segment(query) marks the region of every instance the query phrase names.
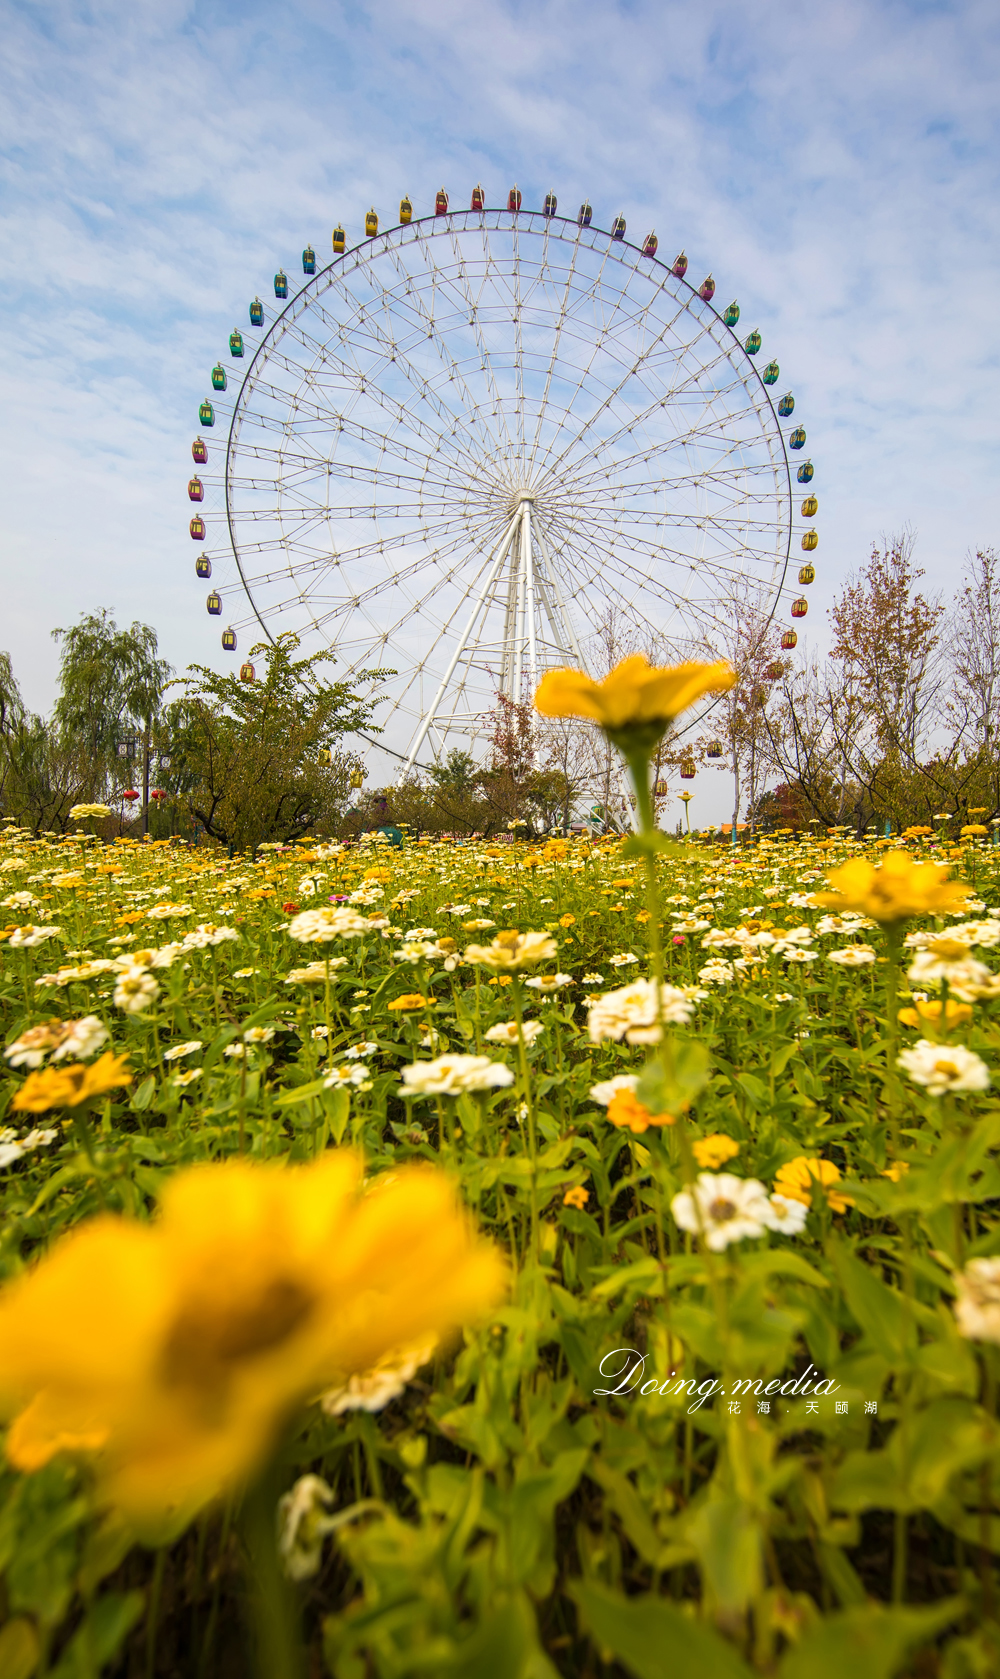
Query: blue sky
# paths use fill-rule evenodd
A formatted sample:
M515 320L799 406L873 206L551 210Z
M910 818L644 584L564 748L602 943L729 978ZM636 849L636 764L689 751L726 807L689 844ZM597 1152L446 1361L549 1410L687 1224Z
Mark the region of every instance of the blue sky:
M911 525L931 583L947 588L971 547L1000 542L997 448L998 89L1000 13L994 3L723 3L449 0L338 5L289 0L279 4L6 1L0 51L4 83L1 265L4 305L2 631L29 702L46 710L53 700L57 653L49 631L101 605L155 624L168 659L222 664L217 620L207 618L187 535L190 444L209 371L255 292L267 298L278 264L295 273L306 241L325 253L334 222L359 230L369 203L391 221L403 191L424 211L443 182L462 205L478 178L495 204L515 179L533 207L551 187L572 208L587 195L605 227L616 210L716 277L721 301L737 295L796 391L824 504L809 632L822 639L823 605L880 534Z

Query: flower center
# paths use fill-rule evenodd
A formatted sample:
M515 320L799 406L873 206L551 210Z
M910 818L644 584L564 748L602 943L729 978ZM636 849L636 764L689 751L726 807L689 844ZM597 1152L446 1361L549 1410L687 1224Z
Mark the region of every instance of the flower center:
M193 1302L182 1310L168 1334L163 1354L164 1375L169 1384L216 1387L240 1362L271 1351L289 1339L311 1314L316 1299L296 1281L283 1277L273 1278L248 1299L219 1302L207 1301Z
M735 1215L736 1208L734 1203L724 1198L718 1198L711 1203L708 1209L709 1214L713 1221L720 1223L726 1222Z

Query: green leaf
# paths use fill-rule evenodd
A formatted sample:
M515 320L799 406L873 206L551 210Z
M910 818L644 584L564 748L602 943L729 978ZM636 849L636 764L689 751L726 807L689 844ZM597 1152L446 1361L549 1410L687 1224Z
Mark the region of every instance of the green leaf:
M715 1602L725 1610L740 1613L760 1591L762 1582L762 1561L760 1529L746 1502L735 1495L719 1498L708 1498L686 1524L686 1535L695 1549L707 1588Z
M909 1350L915 1345L915 1329L912 1322L907 1322L905 1302L901 1293L889 1287L842 1242L834 1238L829 1245L830 1256L853 1316L874 1345L887 1356L903 1363Z
M144 1612L144 1594L138 1590L126 1594L109 1593L90 1606L82 1624L74 1635L57 1665L52 1669L50 1679L89 1679L116 1655L126 1637Z
M825 1616L796 1646L786 1653L778 1669L779 1679L876 1679L893 1679L914 1645L923 1644L964 1613L965 1605L957 1598L929 1608L888 1608L873 1602Z
M580 1609L585 1628L602 1653L609 1652L637 1679L752 1679L751 1672L737 1651L706 1624L680 1612L669 1600L653 1595L625 1597L596 1582L571 1582L568 1591Z

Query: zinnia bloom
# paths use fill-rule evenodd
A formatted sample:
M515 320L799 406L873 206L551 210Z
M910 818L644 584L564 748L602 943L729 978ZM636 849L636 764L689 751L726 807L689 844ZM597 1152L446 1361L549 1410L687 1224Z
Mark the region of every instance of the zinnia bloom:
M514 1074L504 1063L496 1062L485 1056L456 1054L440 1056L434 1060L415 1063L402 1068L403 1087L401 1095L420 1096L443 1094L458 1095L466 1091L479 1091L510 1086L514 1083Z
M841 1177L841 1172L834 1162L823 1159L799 1157L782 1166L776 1175L775 1184L776 1194L787 1199L801 1202L807 1208L811 1207L814 1187L818 1185L825 1194L832 1211L839 1214L854 1204L852 1199L831 1188Z
M683 1191L673 1197L671 1208L675 1221L681 1229L703 1236L711 1251L722 1251L731 1243L763 1235L768 1225L770 1210L764 1186L756 1179L741 1179L732 1175L703 1172L690 1190Z
M929 1095L938 1096L946 1093L986 1090L990 1083L990 1072L985 1062L975 1053L960 1045L944 1045L921 1039L912 1048L902 1051L897 1059L897 1064L913 1082L926 1087Z
M707 1170L716 1170L727 1161L734 1158L739 1152L740 1144L726 1134L712 1134L704 1138L696 1140L693 1144L693 1152L698 1165Z
M651 667L643 654L636 654L619 663L603 681L597 683L580 670L562 669L546 673L535 694L535 707L542 715L554 717L577 717L595 721L615 741L624 746L637 737L642 744L651 745L661 737L673 719L707 693L729 690L736 680L734 671L725 661L710 664L696 661L669 667Z
M991 1342L1000 1344L1000 1258L973 1258L955 1278L957 1296L954 1309L960 1334L966 1338Z
M620 1088L612 1097L607 1106L607 1117L612 1124L621 1129L626 1129L635 1134L642 1134L651 1127L672 1126L677 1116L663 1112L655 1113L640 1102L634 1091L626 1088Z
M829 883L833 890L814 894L816 903L838 910L854 909L883 925L892 925L915 916L942 915L963 907L970 890L965 884L948 880L947 866L916 861L907 852L894 851L886 853L878 867L861 857L853 858L831 873Z
M331 1151L307 1166L265 1166L233 1161L190 1168L175 1175L163 1194L161 1218L152 1223L102 1215L64 1238L39 1265L0 1293L0 1401L12 1421L6 1451L17 1469L35 1471L62 1450L92 1452L107 1498L134 1519L199 1506L250 1476L296 1408L328 1387L375 1367L386 1352L447 1331L487 1310L503 1290L504 1271L498 1252L475 1236L444 1177L423 1167L403 1167L364 1192L360 1160L345 1151Z
M938 1000L915 999L914 1007L901 1008L898 1012L898 1021L911 1027L917 1027L926 1022L940 1027L942 1019L942 1002ZM974 1012L970 1004L957 1002L950 998L944 1006L944 1024L948 1030L954 1025L971 1021Z
M535 932L522 934L514 930L500 932L488 946L469 945L465 952L465 962L497 969L517 971L555 958L557 953L556 942L547 934Z
M62 1107L76 1107L111 1090L131 1082L131 1072L128 1056L107 1052L91 1065L75 1064L53 1067L30 1073L11 1103L12 1110L39 1113Z
M637 980L632 984L594 999L588 1014L588 1031L592 1043L599 1043L607 1039L619 1041L623 1038L630 1044L654 1044L660 1041L662 1034L661 1021L676 1024L687 1024L692 1017L694 1004L683 991L665 983L661 985L658 1000L656 982L651 980Z

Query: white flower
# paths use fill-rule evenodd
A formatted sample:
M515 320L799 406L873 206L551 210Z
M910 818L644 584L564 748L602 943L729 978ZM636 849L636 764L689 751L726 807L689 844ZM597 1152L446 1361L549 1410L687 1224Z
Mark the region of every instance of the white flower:
M233 978L240 979L251 977L263 971L253 967L249 967L233 971Z
M312 1028L310 1035L312 1039L326 1039L329 1035L329 1030L327 1026L323 1025L317 1025Z
M572 976L560 973L552 975L538 976L529 979L525 982L527 987L548 993L553 992L565 986L573 983Z
M711 1251L721 1251L734 1242L762 1236L774 1215L763 1184L754 1179L742 1179L729 1174L701 1173L691 1191L677 1193L671 1203L671 1211L680 1229L703 1235Z
M293 918L287 929L289 936L298 942L309 943L324 943L340 938L353 938L365 936L373 930L370 921L345 906L330 906L304 911Z
M804 950L796 947L786 948L782 941L775 944L775 954L781 954L786 962L803 963L814 961L818 959L820 953L810 950Z
M585 985L604 984L604 976L599 973L594 972L583 975L582 982Z
M930 1095L937 1096L947 1093L985 1090L990 1085L990 1072L986 1064L979 1056L960 1045L937 1044L921 1038L912 1048L902 1051L897 1059L897 1064L913 1082L926 1087Z
M224 1049L223 1053L227 1058L242 1059L246 1058L248 1053L247 1046L241 1042L236 1042L229 1045Z
M351 1409L362 1409L375 1413L402 1393L419 1368L433 1357L437 1344L437 1337L430 1338L389 1352L369 1371L351 1377L345 1385L331 1389L322 1395L320 1402L326 1414L337 1416Z
M437 933L434 928L422 927L418 927L407 930L404 936L407 941L423 941L428 940L433 941L437 941Z
M873 964L876 959L876 953L872 946L865 944L860 944L829 952L827 958L831 962L840 966L857 968Z
M519 1036L519 1030L517 1021L510 1021L495 1024L484 1033L486 1040L516 1046ZM544 1029L544 1024L540 1022L528 1021L523 1023L520 1034L526 1045L532 1044Z
M200 924L185 936L182 947L188 950L206 948L210 946L218 946L226 942L238 941L240 936L236 929L212 924Z
M590 1090L589 1095L594 1101L603 1106L607 1107L617 1094L622 1091L634 1092L639 1084L639 1075L620 1074L614 1076L609 1080L595 1084Z
M273 1039L276 1029L272 1026L256 1026L245 1031L243 1035L244 1042L252 1045L269 1043Z
M204 1070L200 1067L185 1070L174 1074L171 1082L176 1086L182 1088L190 1084L202 1076Z
M662 1036L661 1020L673 1024L687 1024L693 1015L693 1004L683 991L668 984L661 984L658 1000L656 982L651 980L637 980L630 985L597 998L591 1002L588 1017L588 1030L591 1042L596 1043L609 1039L620 1041L624 1037L629 1044L658 1043Z
M53 1063L71 1056L75 1060L86 1060L95 1054L109 1039L110 1034L99 1017L89 1015L67 1023L64 1036L52 1056Z
M151 1005L160 994L160 986L150 973L143 969L135 969L121 975L115 987L113 998L115 1006L130 1014L141 1012Z
M376 1053L379 1047L376 1041L362 1041L344 1051L346 1059L358 1060L363 1059Z
M494 920L483 918L473 919L463 923L464 930L469 931L485 931L497 925Z
M639 962L638 956L632 953L622 953L610 957L609 960L611 966L618 968Z
M202 1040L192 1040L172 1047L164 1052L163 1060L171 1062L195 1053L203 1047Z
M147 919L161 920L185 916L194 912L194 906L190 904L165 903L158 905L146 912Z
M432 959L439 954L436 942L429 942L425 940L409 940L399 946L397 950L393 953L396 960L406 962L414 965L423 960Z
M356 1087L366 1084L369 1070L362 1064L355 1064L351 1066L339 1066L332 1069L324 1078L323 1085L324 1089L332 1089L347 1086Z
M28 891L22 891L13 894L0 901L0 905L6 908L27 909L38 905L41 901Z
M937 987L946 979L951 993L961 1001L974 1001L984 994L989 995L993 989L996 977L988 967L971 956L957 954L957 940L955 949L950 948L950 937L934 939L929 948L918 953L908 971L908 977L912 985L920 987L929 985Z
M278 1550L284 1572L290 1579L298 1581L309 1579L317 1573L321 1564L323 1540L338 1525L335 1519L326 1516L322 1513L333 1504L335 1495L325 1481L312 1473L300 1477L289 1492L281 1497L278 1503Z
M509 1086L514 1083L514 1074L505 1064L494 1062L484 1056L456 1054L441 1056L428 1062L418 1062L402 1068L403 1088L400 1094L418 1096L441 1094L457 1095L467 1091L481 1091Z
M735 969L733 963L721 958L714 958L702 966L698 973L698 980L704 984L711 984L722 985L730 983L735 979Z
M505 969L517 971L523 968L554 959L557 954L557 943L545 933L529 932L522 934L513 930L499 933L489 946L469 945L464 954L466 962L499 970Z
M773 1194L767 1198L767 1214L762 1216L769 1229L788 1235L797 1235L804 1229L809 1209L804 1203L778 1194Z
M81 803L72 807L69 812L69 820L79 820L89 817L104 817L113 815L112 810L104 804L95 804Z
M11 948L33 948L52 938L60 936L62 929L54 926L37 926L30 924L16 928L11 934L8 943Z
M1000 1344L1000 1258L974 1258L969 1261L964 1270L955 1276L957 1296L954 1308L960 1334L966 1338L987 1341Z

